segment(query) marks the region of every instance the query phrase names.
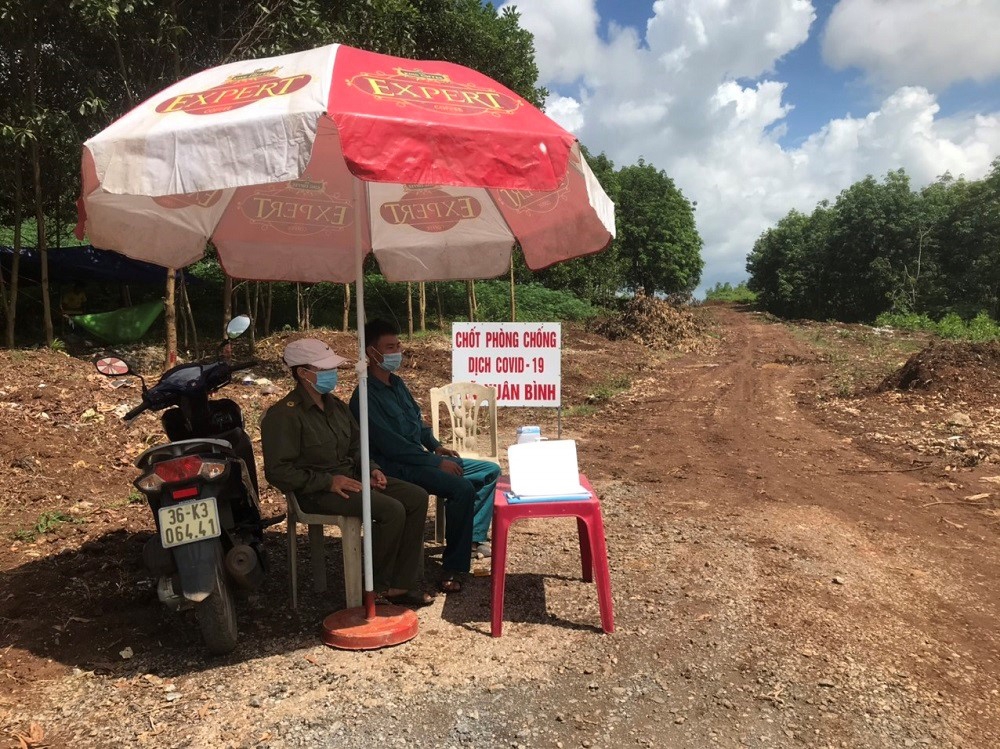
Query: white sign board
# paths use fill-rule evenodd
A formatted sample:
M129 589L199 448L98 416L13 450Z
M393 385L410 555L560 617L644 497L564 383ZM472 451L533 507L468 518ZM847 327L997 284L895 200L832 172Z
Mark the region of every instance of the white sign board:
M496 387L498 406L560 407L561 403L561 323L452 323L452 382L473 382Z

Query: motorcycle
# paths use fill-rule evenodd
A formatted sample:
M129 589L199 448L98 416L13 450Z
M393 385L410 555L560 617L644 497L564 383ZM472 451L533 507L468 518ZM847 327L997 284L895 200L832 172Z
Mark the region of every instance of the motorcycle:
M235 648L238 635L233 589L253 590L261 585L264 575L263 532L265 525L261 518L257 477L251 441L244 430L243 414L237 402L225 398L211 399L210 395L231 382L233 373L251 367L255 362L232 364L223 353L230 341L249 329L250 319L244 315L232 319L215 362L182 364L167 370L151 388L125 360L115 355L100 356L94 361L98 372L111 377L137 375L142 383L142 401L123 417L128 423L147 410L162 411L161 422L169 442L145 450L135 463L143 471L133 484L147 498L157 530L144 546L143 561L148 570L158 577L157 590L158 599L172 610L193 609L208 652L221 655Z

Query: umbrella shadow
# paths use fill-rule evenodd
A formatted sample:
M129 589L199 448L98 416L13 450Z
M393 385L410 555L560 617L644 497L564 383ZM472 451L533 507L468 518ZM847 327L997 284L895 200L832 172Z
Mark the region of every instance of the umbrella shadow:
M545 586L546 580L579 583L579 579L562 575L531 573L508 573L505 577L505 590L503 620L505 626L523 623L545 624L571 630L602 632L600 626L572 620L552 610L547 597ZM474 632L490 635L491 613L491 576L468 576L460 593L448 595L443 606L442 618L451 623Z
M299 609L291 609L285 533L266 533L267 574L261 587L251 593L236 593L239 640L235 651L224 656L209 656L204 648L193 611L170 612L157 598L155 581L142 564L142 549L151 532L132 533L119 529L90 540L78 548L40 557L8 570L0 577L0 641L10 646L9 651L22 651L66 666L127 677L150 672L166 678L316 646L323 617L345 605L340 538L327 536L327 591L314 593L307 536L298 536Z

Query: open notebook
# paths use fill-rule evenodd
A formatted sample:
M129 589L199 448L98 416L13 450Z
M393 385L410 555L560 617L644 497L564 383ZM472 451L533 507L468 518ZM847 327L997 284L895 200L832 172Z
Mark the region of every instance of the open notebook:
M509 472L512 492L507 496L510 502L575 500L590 499L591 493L580 484L575 440L555 440L512 445L508 449Z

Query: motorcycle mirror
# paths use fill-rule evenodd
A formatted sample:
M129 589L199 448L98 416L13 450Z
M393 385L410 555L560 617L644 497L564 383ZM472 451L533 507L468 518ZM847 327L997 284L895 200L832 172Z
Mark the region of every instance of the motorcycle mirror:
M251 320L249 316L245 315L240 315L231 319L226 328L226 333L228 338L236 338L244 334L250 328Z
M98 372L109 377L118 377L131 374L131 369L128 363L116 356L103 356L95 359L94 364Z

